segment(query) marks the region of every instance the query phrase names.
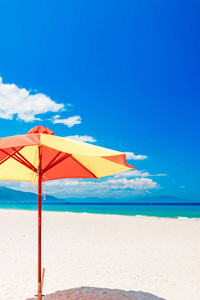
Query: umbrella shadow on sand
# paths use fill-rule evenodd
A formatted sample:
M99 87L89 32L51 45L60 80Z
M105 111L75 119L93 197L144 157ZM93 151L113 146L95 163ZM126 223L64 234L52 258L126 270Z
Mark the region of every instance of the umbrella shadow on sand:
M128 291L117 289L100 288L92 287L79 287L81 288L76 288L60 291L58 291L54 293L46 295L41 298L44 300L64 300L68 299L73 300L102 300L100 299L107 300L121 300L125 299L130 300L167 300L163 298L161 298L150 293L139 291ZM37 298L35 298L30 298L26 300L33 300Z

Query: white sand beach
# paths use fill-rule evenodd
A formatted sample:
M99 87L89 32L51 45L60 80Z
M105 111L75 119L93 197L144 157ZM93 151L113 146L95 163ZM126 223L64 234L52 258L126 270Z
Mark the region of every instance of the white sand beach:
M56 212L43 212L43 253L42 266L46 269L43 294L50 294L59 291L67 290L66 295L74 292L74 298L72 296L65 299L81 299L81 292L85 295L86 291L97 293L96 297L89 297L86 299L107 299L103 295L110 289L123 296L108 299L135 299L140 300L145 299L190 300L200 300L200 220L158 218L87 214ZM30 211L0 210L0 299L7 300L19 300L33 298L37 291L37 212Z

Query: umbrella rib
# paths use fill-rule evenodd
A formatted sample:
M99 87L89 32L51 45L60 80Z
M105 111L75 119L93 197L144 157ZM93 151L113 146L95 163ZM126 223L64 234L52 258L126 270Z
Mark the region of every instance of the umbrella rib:
M0 151L9 156L8 157L8 158L12 158L19 162L20 163L22 163L22 160L19 158L17 158L13 156L15 153L10 154L6 151L2 149L0 149Z
M48 171L61 162L69 157L71 157L71 154L66 154L52 164L47 167L49 168L46 167L42 172L43 174ZM57 156L58 158L58 153Z
M88 172L95 178L99 178L97 176L82 164L76 159L72 156L70 157L78 164L82 167Z
M12 158L16 159L16 160L28 168L34 171L35 172L37 172L37 170L32 164L27 161L27 163L24 159L23 161L23 155L22 158L17 156L16 153L12 155Z
M54 155L56 156L48 163L48 165L44 168L43 173L47 171L51 166L51 165L55 160L62 152L60 151L56 154L58 155Z
M19 154L19 150L18 150L13 147L12 149L16 151L13 155L14 155L18 158L19 158L16 154L16 153L22 158L22 162L24 160L31 168L34 172L37 172L37 167L36 169L32 163L31 165L31 162L26 159L20 152Z
M2 149L0 149L0 152L1 150L4 154L8 155L8 158L12 158L19 162L20 163L22 163L22 160L19 158L14 156L15 153L10 154L6 151Z
M15 152L11 154L10 154L4 150L2 149L0 149L0 151L1 151L7 155L10 157L8 158L12 158L26 167L30 169L35 172L38 170L33 166L34 167L32 167L24 161L19 157L18 156L14 156L15 154Z
M7 156L7 157L3 159L0 163L0 166L2 164L10 158L10 156ZM23 146L19 148L18 151L24 148L24 146ZM11 155L13 154L12 152Z

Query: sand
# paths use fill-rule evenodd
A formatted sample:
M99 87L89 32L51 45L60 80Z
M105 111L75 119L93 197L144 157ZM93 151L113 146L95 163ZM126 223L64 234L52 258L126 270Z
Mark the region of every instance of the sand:
M200 220L177 219L86 214L55 212L43 212L43 258L42 265L46 268L43 294L46 295L43 300L58 299L114 299L157 300L161 299L174 300L200 300ZM0 299L7 300L13 300L32 299L37 292L37 213L32 211L0 210ZM57 297L49 295L57 291Z

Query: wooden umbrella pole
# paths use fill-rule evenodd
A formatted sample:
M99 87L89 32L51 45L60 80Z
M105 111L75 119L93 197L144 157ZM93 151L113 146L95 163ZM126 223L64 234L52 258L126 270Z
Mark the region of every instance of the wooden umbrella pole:
M39 146L39 159L38 178L38 293L37 298L38 300L42 300L42 294L41 275L41 245L42 243L41 236L42 216L41 211L42 213L42 183L41 164L41 157L42 159L41 152L41 146Z

